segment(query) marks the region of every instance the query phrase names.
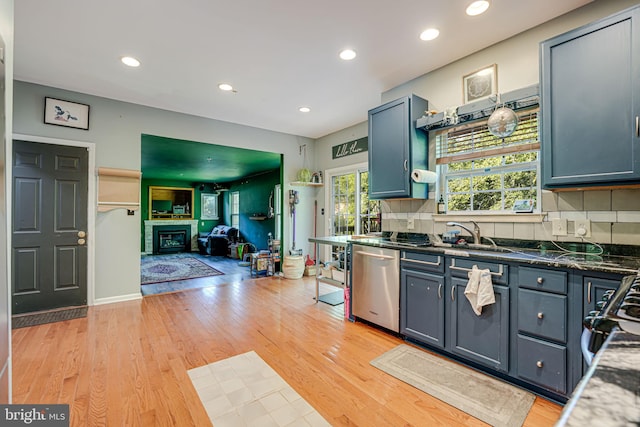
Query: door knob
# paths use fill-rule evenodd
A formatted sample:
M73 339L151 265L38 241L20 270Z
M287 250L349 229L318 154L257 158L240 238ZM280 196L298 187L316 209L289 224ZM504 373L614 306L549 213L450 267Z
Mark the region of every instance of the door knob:
M84 241L86 240L81 238L79 239L78 239L77 243L80 245L84 245L86 241Z
M86 237L86 233L83 231L78 231L77 235L79 238L83 238Z

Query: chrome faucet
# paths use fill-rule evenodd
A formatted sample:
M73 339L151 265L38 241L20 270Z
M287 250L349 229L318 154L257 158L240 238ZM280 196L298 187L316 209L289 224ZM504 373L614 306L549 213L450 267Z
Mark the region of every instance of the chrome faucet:
M472 236L474 240L474 244L481 244L480 228L477 223L473 221L468 221L474 225L474 227L473 231L461 224L456 222L447 222L446 225L449 226L456 226L460 227L465 230Z

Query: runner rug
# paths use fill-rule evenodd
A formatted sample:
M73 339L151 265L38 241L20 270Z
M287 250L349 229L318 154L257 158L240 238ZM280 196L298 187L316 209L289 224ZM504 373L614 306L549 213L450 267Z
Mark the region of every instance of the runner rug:
M370 362L373 366L462 411L493 426L521 427L535 399L534 395L512 385L453 362L437 357L417 348L402 344L387 352Z
M147 284L182 280L203 277L222 275L223 273L213 268L189 254L178 254L174 255L163 255L143 256L141 259L141 285Z

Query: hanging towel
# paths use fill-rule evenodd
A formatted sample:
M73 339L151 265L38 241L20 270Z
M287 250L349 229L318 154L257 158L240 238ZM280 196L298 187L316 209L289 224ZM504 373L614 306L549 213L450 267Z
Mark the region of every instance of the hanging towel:
M474 265L471 272L468 273L469 280L465 288L464 293L471 305L474 311L478 316L481 315L482 309L483 306L495 303L495 297L492 283L490 270L486 269L480 270Z

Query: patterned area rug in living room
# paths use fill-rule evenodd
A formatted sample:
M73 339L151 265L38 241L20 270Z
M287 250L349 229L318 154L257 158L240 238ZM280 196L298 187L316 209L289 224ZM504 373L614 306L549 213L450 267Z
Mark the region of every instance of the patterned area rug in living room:
M148 284L191 279L195 278L222 275L223 273L213 268L189 254L177 254L173 255L161 255L143 256L141 259L141 285Z

